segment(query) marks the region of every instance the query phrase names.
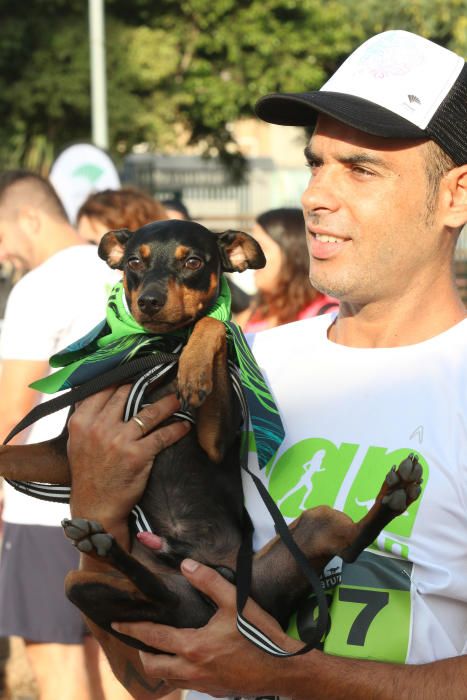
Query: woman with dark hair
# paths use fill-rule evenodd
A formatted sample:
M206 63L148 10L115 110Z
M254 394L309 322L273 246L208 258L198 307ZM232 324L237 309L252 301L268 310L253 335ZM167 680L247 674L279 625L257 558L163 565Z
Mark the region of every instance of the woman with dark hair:
M258 216L252 233L263 249L267 262L265 268L255 271L255 281L257 288L257 294L248 310L238 317L237 321L245 331L258 331L338 309L338 301L320 292L312 286L309 280L309 257L306 242L303 212L298 208L279 208L267 211Z

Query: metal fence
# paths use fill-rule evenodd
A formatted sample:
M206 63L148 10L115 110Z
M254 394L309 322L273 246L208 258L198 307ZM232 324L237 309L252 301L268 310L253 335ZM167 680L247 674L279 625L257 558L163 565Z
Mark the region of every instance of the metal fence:
M162 201L169 199L181 199L188 208L192 217L214 228L226 228L230 226L243 227L250 226L255 214L263 208L268 208L268 203L263 207L267 186L264 175L273 172L274 168L272 160L268 158L249 159L243 182L238 183L220 161L215 159L207 159L197 156L168 156L153 154L140 155L135 154L125 158L121 181L144 189Z

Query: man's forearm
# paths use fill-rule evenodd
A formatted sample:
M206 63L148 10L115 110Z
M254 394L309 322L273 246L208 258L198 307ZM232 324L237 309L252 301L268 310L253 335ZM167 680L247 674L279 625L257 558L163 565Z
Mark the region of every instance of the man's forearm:
M337 657L314 651L309 654L284 661L283 670L283 679L276 691L283 695L292 697L296 700L312 700L320 698L331 700L439 700L445 695L450 700L465 700L467 696L467 657L463 656L421 665L399 665Z

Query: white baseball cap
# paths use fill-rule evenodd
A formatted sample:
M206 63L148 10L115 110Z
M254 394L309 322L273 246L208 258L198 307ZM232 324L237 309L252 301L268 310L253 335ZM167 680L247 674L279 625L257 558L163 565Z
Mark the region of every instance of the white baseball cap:
M256 114L265 121L276 124L313 127L320 112L367 133L387 138L432 139L459 165L467 163L467 65L462 57L420 36L399 29L379 34L366 41L352 53L320 90L300 93L274 93L260 99L255 106Z

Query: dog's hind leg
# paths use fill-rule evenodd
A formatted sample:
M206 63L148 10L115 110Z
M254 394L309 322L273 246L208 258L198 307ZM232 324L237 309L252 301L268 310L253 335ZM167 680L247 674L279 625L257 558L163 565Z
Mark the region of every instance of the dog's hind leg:
M155 700L170 691L162 679L147 680L139 655L139 650L154 650L131 638L117 632L110 627L111 622L143 620L158 620L155 616L154 605L135 593L134 588L128 580L113 574L91 571L71 571L65 580L65 588L68 598L84 613L87 626L102 647L112 667L112 671L129 693L141 700Z
M66 449L68 433L64 432L56 438L40 443L24 445L6 445L0 446L0 475L8 479L23 481L32 481L65 485L70 484L70 472Z
M84 555L86 561L85 570L77 573L91 573L90 581L112 587L112 581L121 581L121 573L126 580L124 592L130 601L128 608L137 616L130 619L147 619L178 627L199 627L204 625L215 612L215 606L188 583L186 579L178 571L158 562L157 557L148 549L146 553L148 566L140 562L136 557L124 550L110 534L103 530L99 523L81 518L76 518L62 522L66 534ZM94 620L84 607L87 600L87 593L82 594L83 604L79 603L74 592L72 601ZM113 614L118 612L118 616L110 617L106 629L110 630L110 621L123 620L118 605ZM103 610L98 609L98 613L108 615L104 604ZM102 571L107 576L102 580ZM144 607L144 616L140 611ZM76 578L71 580L76 583Z
M401 514L417 499L421 492L422 474L422 468L416 455L410 454L406 459L402 461L398 468L394 466L386 477L375 502L367 514L355 526L357 534L348 547L338 552L345 562L353 562L362 551L372 543L383 529L396 517Z
M355 523L345 514L326 506L320 506L307 510L288 527L295 541L305 554L312 567L319 574L327 563L336 555L348 562L354 561L359 554L374 541L380 532L390 521L404 512L409 505L417 499L420 493L422 469L416 457L411 455L399 465L398 469L393 468L387 476L373 506L364 518ZM282 624L286 624L290 612L306 592L309 585L297 562L279 537L276 537L255 555L253 564L252 597Z
M81 518L63 519L62 524L65 534L73 543L79 551L102 563L106 563L121 572L133 583L136 588L150 600L171 607L176 607L178 603L178 596L174 593L155 575L145 566L120 546L113 536L105 531L99 523Z

